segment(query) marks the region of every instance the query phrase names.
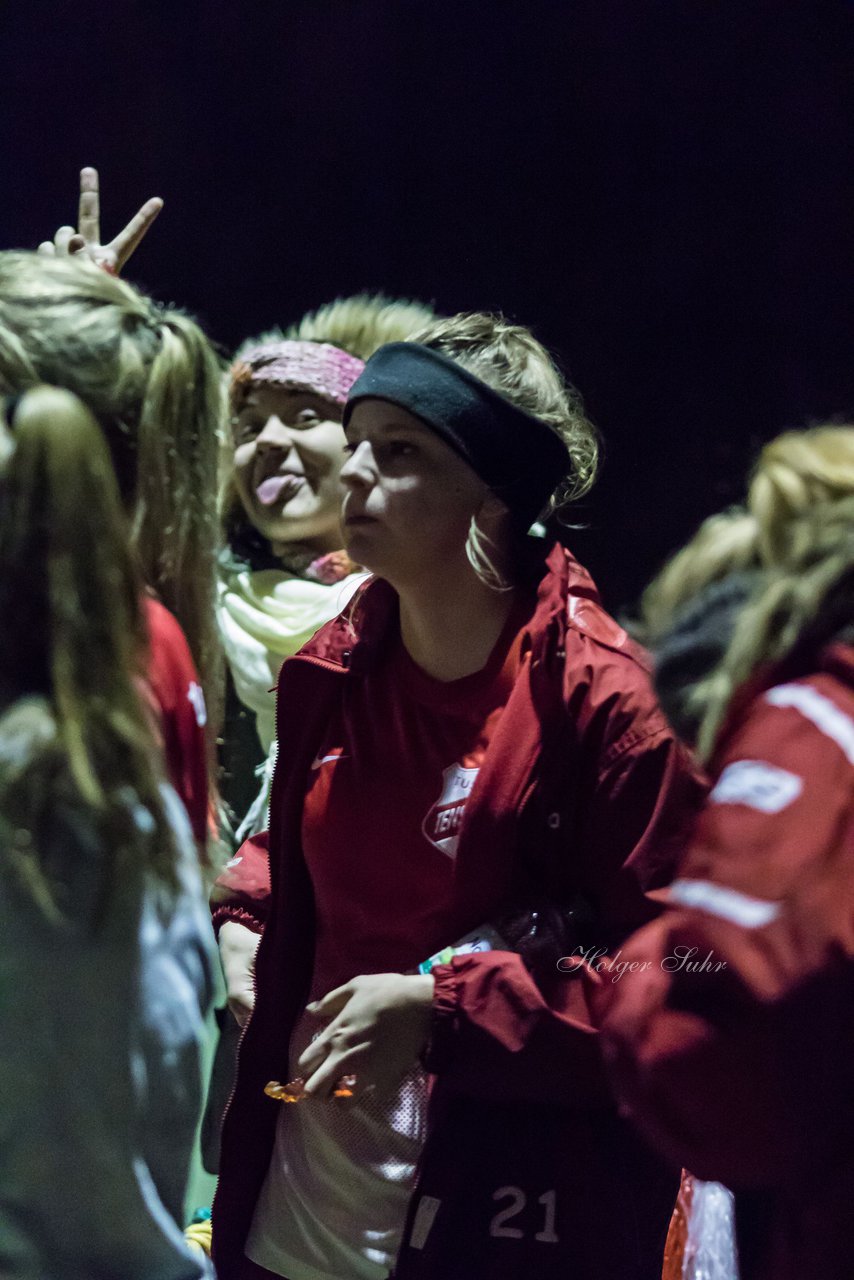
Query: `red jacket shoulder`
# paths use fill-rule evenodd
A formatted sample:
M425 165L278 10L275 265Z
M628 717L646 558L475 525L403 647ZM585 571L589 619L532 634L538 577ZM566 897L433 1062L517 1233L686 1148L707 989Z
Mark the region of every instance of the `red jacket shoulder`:
M173 707L179 698L186 698L188 688L192 683L199 684L199 678L183 630L175 617L157 600L146 598L144 602L144 612L149 644L148 678L162 707Z
M208 806L207 752L204 728L207 716L203 691L183 630L172 614L159 602L149 597L144 600L144 612L148 632L149 648L146 676L159 722L169 778L187 809L196 839L203 843L207 836Z
M660 708L651 680L651 664L647 654L604 609L597 601L569 594L567 603L564 701L578 723L581 731L597 740L602 764L607 766L625 753L657 736L673 737L672 731Z
M682 870L689 877L720 882L747 894L776 899L788 895L808 868L834 848L854 797L854 688L821 670L812 676L775 686L756 697L737 726L732 726L714 764L715 785L700 819Z

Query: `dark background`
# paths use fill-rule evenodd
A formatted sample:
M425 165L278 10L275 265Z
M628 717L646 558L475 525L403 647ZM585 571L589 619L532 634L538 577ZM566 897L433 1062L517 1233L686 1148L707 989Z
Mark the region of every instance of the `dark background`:
M30 247L75 216L77 169L89 162L101 171L103 226L108 238L149 194L163 195L167 207L127 274L160 296L194 310L224 346L337 295L370 286L433 300L442 311L495 307L528 324L559 355L607 440L606 465L594 496L584 504L576 544L614 609L625 603L704 515L737 498L758 445L783 427L854 413L851 229L854 5L846 1L659 0L281 0L255 4L207 0L6 2L0 10L0 243Z

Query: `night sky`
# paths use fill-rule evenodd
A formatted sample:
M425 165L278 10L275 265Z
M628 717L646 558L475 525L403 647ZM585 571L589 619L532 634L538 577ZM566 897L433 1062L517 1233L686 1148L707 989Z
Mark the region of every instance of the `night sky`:
M165 211L127 271L130 279L197 314L224 348L337 295L368 287L430 299L442 310L494 308L534 327L578 386L607 443L602 481L578 514L577 552L593 571L612 610L632 599L661 561L705 515L739 497L746 468L762 442L784 427L854 414L854 278L851 253L854 200L854 3L618 0L281 0L277 3L176 0L52 3L7 0L0 10L0 243L29 248L75 217L77 170L90 163L101 169L103 226L109 237L149 194L165 197Z

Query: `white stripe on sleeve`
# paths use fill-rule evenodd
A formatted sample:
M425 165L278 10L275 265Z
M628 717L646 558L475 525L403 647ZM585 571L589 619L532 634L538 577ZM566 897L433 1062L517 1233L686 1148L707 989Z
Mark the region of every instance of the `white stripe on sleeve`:
M751 897L733 889L707 881L679 879L670 887L669 894L670 900L682 906L700 909L708 913L746 928L756 928L766 925L776 918L780 911L778 903Z
M780 708L790 707L798 711L841 748L850 763L854 766L854 720L831 700L809 685L793 683L781 685L770 690L765 696L767 702Z

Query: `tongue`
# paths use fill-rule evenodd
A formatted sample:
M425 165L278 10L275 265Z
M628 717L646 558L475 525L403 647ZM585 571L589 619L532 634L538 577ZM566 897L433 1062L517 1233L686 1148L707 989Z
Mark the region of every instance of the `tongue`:
M298 478L291 475L283 476L271 476L261 482L256 489L256 498L264 505L272 505L279 500L284 490L298 487Z

